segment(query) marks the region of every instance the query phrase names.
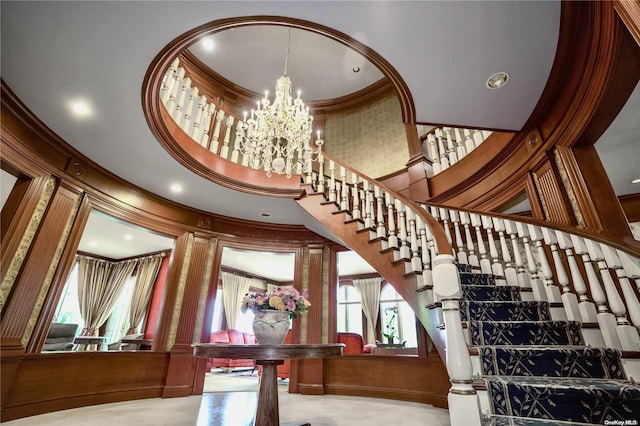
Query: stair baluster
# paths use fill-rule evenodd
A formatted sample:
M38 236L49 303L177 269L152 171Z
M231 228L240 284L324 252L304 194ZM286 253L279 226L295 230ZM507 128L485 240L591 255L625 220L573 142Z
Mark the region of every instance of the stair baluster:
M470 228L470 218L468 212L460 212L460 220L463 225L464 229L466 245L468 254L467 258L470 265L475 268L480 268L479 260L475 252L475 247L472 235Z
M518 282L516 270L512 265L512 260L507 243L505 235L505 221L500 218L492 218L494 228L498 234L501 249L502 259L504 263L504 275L506 284L517 286Z
M476 232L476 238L478 245L478 252L480 255L480 259L479 263L481 271L481 273L488 274L492 273L490 260L487 258L487 254L482 233L481 229L482 225L482 221L480 215L472 213L470 216L472 225Z
M496 276L496 283L499 285L507 285L506 281L504 278L504 274L503 265L500 263L498 250L493 237L493 223L492 218L485 216L481 216L482 225L486 233L489 247L489 252L492 263L491 266L491 273Z
M572 321L580 321L581 319L578 306L578 301L576 295L571 292L571 288L569 286L569 279L564 265L561 260L558 245L558 240L555 231L548 228L542 228L545 243L550 249L553 261L555 267L557 284L559 284L562 291L561 298L567 318Z

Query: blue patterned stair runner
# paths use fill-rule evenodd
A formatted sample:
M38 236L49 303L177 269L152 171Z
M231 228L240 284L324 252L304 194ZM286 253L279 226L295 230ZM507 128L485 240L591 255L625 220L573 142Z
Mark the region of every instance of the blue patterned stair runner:
M490 423L497 426L503 425L600 424L607 422L633 420L640 422L640 386L627 380L621 362L621 353L615 349L585 347L579 321L551 321L548 303L521 301L519 288L511 286L496 286L494 276L487 274L472 274L467 266L459 266L462 288L461 312L463 320L468 321L470 344L479 350L482 378L488 388L491 404Z

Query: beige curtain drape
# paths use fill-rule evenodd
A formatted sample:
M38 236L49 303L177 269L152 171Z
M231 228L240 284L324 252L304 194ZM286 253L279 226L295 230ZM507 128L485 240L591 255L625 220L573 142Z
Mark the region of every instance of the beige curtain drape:
M224 271L221 273L223 293L223 303L227 325L227 329L231 329L235 328L237 316L240 310L242 299L249 290L251 279L249 278L229 273Z
M130 304L129 313L129 329L126 334L133 334L138 332L137 328L143 318L153 291L153 286L158 275L164 254L149 256L138 259L138 267Z
M107 320L113 309L119 295L136 266L137 260L130 260L116 263L78 255L78 293L80 312L85 325L81 333L82 336L93 336L97 335L98 328Z
M360 295L362 304L362 309L367 319L367 333L366 338L367 344L374 344L376 339L375 328L379 311L380 301L380 290L381 278L377 277L378 278L354 279L353 283Z

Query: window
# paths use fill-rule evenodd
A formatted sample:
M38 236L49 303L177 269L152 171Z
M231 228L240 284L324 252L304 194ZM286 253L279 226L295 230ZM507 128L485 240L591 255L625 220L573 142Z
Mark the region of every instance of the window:
M127 332L130 326L129 321L129 314L132 294L136 278L135 276L131 276L127 281L117 300L113 310L108 319L105 334L107 344L111 344L119 341Z
M338 314L337 322L338 332L351 332L363 335L362 306L359 294L355 287L352 285L341 285L338 290Z
M406 342L404 347L417 347L417 342L416 321L414 312L409 306L391 285L387 283L382 290L380 300L381 330L382 334L394 334L395 338L394 343L399 343ZM383 336L383 343L389 343L389 339Z
M84 328L84 322L80 314L78 294L78 265L76 261L74 265L65 285L64 289L54 316L53 322L78 324L78 333Z

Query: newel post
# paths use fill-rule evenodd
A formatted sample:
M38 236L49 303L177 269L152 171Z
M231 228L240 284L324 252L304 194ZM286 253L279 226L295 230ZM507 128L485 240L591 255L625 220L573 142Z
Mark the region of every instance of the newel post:
M463 425L481 425L481 415L479 399L473 387L472 366L468 348L463 332L459 304L460 297L462 292L458 269L454 263L454 256L447 254L435 255L433 273L434 291L442 305L446 336L446 365L452 386L449 391L448 402L451 421L452 426Z

